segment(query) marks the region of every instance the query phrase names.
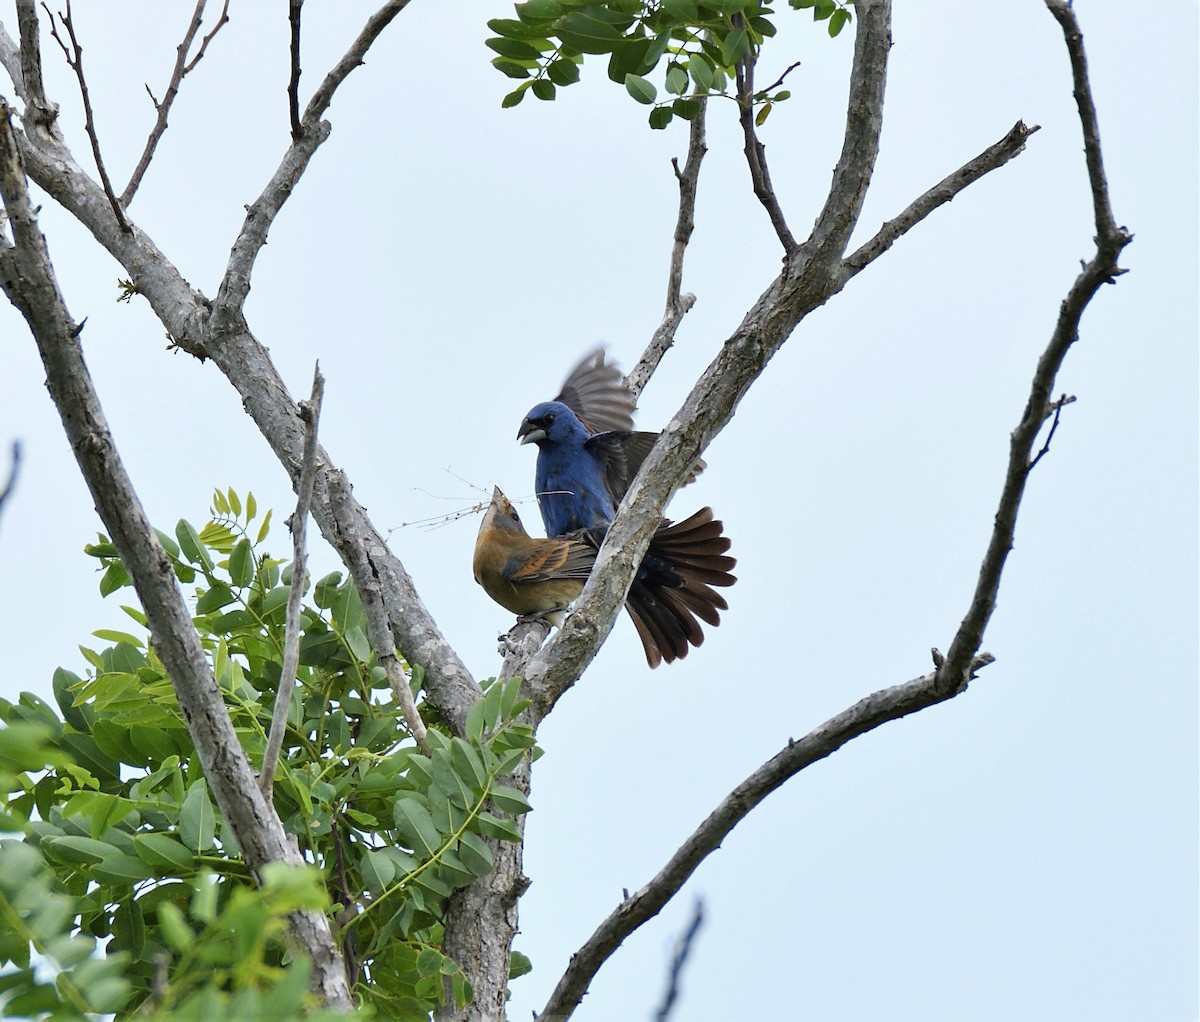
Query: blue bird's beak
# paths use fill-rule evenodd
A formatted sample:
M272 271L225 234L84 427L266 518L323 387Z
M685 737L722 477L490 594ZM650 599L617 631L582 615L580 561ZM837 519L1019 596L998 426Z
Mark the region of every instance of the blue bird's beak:
M517 435L520 444L537 443L545 439L547 434L545 430L539 427L533 426L527 418L522 423Z

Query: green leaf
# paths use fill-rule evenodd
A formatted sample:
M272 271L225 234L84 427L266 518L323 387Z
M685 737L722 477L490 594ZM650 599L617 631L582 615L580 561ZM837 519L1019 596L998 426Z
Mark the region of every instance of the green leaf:
M178 830L180 838L186 847L195 853L205 852L213 847L215 836L215 813L209 797L205 782L202 778L190 784L181 809Z
M116 852L112 845L96 839L80 836L67 835L46 838L42 843L42 847L51 858L64 863L93 864L101 862L106 856Z
M538 60L541 56L542 50L528 42L523 40L499 37L485 40L485 45L501 56L516 60L527 59Z
M660 7L674 20L685 25L695 25L700 19L700 13L696 0L660 0Z
M746 27L742 25L735 28L727 35L721 45L722 62L727 67L731 67L745 55L749 48L748 33Z
M671 64L667 70L665 80L665 87L668 92L677 95L681 95L687 90L689 81L686 69L677 64Z
M492 65L508 77L516 79L529 78L531 74L530 62L520 63L505 58L497 57L492 60Z
M468 831L461 836L458 849L459 858L467 868L477 877L485 876L490 873L493 867L493 855L491 849L479 834Z
M158 906L157 915L157 921L161 932L171 946L177 951L181 953L188 951L195 939L195 935L186 921L180 909L173 902L164 901Z
M183 518L176 524L176 534L180 547L187 559L193 563L201 566L207 571L212 571L213 563L207 551L201 542L197 533L193 526Z
M239 496L232 488L228 488L226 492L229 506L235 516L241 516L241 502Z
M576 83L580 78L580 71L577 63L567 58L559 58L547 65L546 72L551 81L560 87Z
M624 37L622 32L604 17L610 13L601 8L590 8L584 11L574 11L564 16L556 25L559 38L565 43L581 53L602 54L612 52Z
M672 109L675 115L683 119L690 121L699 113L700 105L698 100L685 98L681 98L674 101L672 105Z
M493 837L500 841L521 841L521 829L515 819L504 819L484 810L475 819L474 827L485 837Z
M155 870L138 857L118 851L114 851L104 857L102 861L94 866L91 871L91 876L99 882L120 885L140 883L155 876Z
M626 74L623 80L627 91L638 103L649 104L654 103L657 93L655 86L645 78L634 74Z
M325 576L316 583L313 592L313 599L317 606L323 609L331 608L338 596L338 589L342 576L340 572L335 571Z
M552 101L555 97L556 91L556 87L553 82L544 78L533 81L531 85L531 90L537 99L545 101Z
M236 597L229 586L223 582L216 582L196 601L196 612L202 615L210 613L236 601Z
M131 580L122 563L118 561L109 565L99 583L100 596L105 597L125 586L131 584Z
M256 565L251 544L247 538L242 537L235 545L230 555L229 562L229 570L231 579L234 585L240 587L248 586L253 579Z
M532 972L533 968L532 962L526 955L519 951L515 950L511 952L510 962L509 979L515 979Z
M831 15L828 27L828 33L830 37L836 37L847 23L851 20L851 15L848 9L840 8Z
M518 790L508 785L495 785L489 794L494 805L502 811L517 814L531 811L532 807L525 795Z
M517 16L523 20L548 19L557 18L562 12L562 5L561 0L526 0L515 5Z
M256 542L262 543L268 535L273 508L267 511L256 538Z
M708 92L713 89L716 81L713 67L708 58L701 54L694 54L687 60L687 70L698 90L702 92Z
M394 820L407 845L424 858L429 858L436 854L442 844L442 839L425 804L413 796L404 796L396 802L393 812Z
M382 894L395 877L396 867L392 860L384 851L372 849L367 851L363 858L360 869L363 882L368 890L375 894Z
M462 739L455 737L452 741L450 750L451 756L456 772L469 784L481 792L488 784L490 779L481 757L476 749L470 744Z
M150 832L133 835L133 843L136 854L150 866L178 875L185 875L193 869L193 854L175 837L166 833Z
M771 111L773 104L769 101L762 105L758 113L755 118L755 126L761 126L765 122Z
M372 649L363 628L356 626L346 632L344 638L346 645L356 660L362 663L368 662L372 656Z
M673 118L673 113L671 108L666 106L660 106L651 110L649 117L649 124L652 129L660 130L666 128L670 123Z

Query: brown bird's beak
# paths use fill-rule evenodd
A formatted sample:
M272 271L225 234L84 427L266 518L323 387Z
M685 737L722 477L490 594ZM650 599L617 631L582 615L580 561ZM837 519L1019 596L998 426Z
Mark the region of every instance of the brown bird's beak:
M535 427L527 418L522 422L517 434L517 438L522 445L530 443L537 443L546 438L546 434L545 430L539 427Z

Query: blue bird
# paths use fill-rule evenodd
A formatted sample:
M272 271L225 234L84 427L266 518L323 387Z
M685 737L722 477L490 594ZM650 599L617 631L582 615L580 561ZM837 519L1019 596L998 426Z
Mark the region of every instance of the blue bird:
M521 424L517 437L522 444L535 443L539 449L535 478L536 491L547 536L558 537L583 529L606 528L659 434L632 430L635 402L618 367L606 361L603 347L589 353L569 374L560 394L552 401L540 403L530 410ZM699 461L689 481L704 468L704 463Z

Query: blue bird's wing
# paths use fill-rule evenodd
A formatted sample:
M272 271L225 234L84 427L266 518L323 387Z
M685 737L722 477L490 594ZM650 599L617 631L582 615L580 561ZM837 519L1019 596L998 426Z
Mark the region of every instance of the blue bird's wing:
M608 431L631 431L633 427L634 399L619 368L614 364L606 361L606 350L601 346L587 354L582 361L572 369L556 399L569 407L592 434Z

